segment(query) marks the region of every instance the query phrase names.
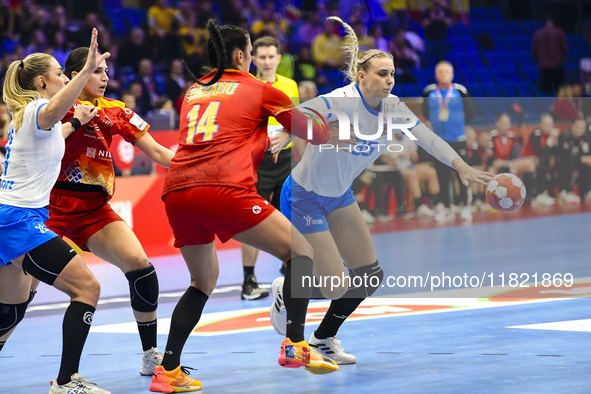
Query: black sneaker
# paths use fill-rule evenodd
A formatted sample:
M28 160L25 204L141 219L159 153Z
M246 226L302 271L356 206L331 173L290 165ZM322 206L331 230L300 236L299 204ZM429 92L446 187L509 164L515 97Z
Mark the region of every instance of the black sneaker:
M245 280L242 285L241 299L246 300L254 300L264 298L269 296L269 292L262 288L260 288L254 275L249 275Z

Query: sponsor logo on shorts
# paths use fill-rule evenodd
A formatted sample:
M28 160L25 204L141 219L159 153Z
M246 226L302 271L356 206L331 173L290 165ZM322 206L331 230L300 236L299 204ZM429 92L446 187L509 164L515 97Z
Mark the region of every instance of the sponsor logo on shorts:
M40 224L34 227L39 230L42 234L45 234L47 230L46 226L42 224Z
M321 219L314 219L309 215L307 215L303 217L306 221L306 226L321 224L323 224L323 220Z
M257 205L254 205L252 209L253 213L258 214L262 211L261 207Z
M93 313L91 312L85 312L84 317L83 315L83 320L86 324L91 325L93 320Z

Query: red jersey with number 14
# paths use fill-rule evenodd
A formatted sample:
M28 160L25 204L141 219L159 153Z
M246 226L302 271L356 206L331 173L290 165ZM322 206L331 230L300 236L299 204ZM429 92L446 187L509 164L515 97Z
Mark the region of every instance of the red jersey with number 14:
M228 186L251 190L255 190L258 167L267 148L267 123L270 116L274 117L291 109L291 100L286 94L275 88L271 84L257 79L248 73L236 70L226 70L220 80L211 86L205 87L195 84L188 90L182 103L179 143L179 147L167 170L163 195L175 190L185 189L202 185ZM215 71L203 77L202 81L211 80Z

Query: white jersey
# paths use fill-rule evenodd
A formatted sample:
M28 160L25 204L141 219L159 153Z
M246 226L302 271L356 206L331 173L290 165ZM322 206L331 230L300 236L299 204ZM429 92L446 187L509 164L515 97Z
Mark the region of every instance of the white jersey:
M358 144L351 153L342 149L331 148L326 145L315 146L308 143L302 159L292 171L292 179L306 190L327 197L338 197L343 195L350 187L354 179L392 145L387 139L387 135L383 135L375 140L365 140L357 139ZM354 114L358 115L359 131L366 135L374 135L379 130L383 130L385 124L380 124L379 111L372 109L362 96L356 82L347 86L337 89L330 93L302 103L298 107L303 113L311 113L311 110L327 113L332 109L337 109L345 113L353 123ZM445 164L451 165L451 161L459 157L452 148L421 123L409 128L417 139L417 143ZM403 111L410 112L396 96L390 95L388 99L390 103L404 107ZM327 116L326 121L333 121L332 116ZM392 143L397 143L395 138Z
M24 111L22 126L19 130L15 131L12 122L9 126L9 136L6 148L6 158L3 164L5 168L1 176L0 199L0 204L24 208L41 208L49 205L49 195L58 177L60 170L60 163L65 151L65 141L62 135L61 122L56 123L50 130L41 130L37 123L37 115L40 109L50 101L46 99L38 99L28 104Z

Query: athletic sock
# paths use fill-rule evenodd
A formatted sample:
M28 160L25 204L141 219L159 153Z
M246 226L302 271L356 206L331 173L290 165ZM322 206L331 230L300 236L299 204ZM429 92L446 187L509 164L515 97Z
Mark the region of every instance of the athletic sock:
M154 347L157 347L157 320L146 322L137 322L138 329L140 337L142 343L143 351L149 350Z
M199 321L204 307L209 297L200 290L192 286L190 286L181 298L173 311L168 339L162 365L166 371L170 371L176 368L180 365L180 359L182 351L188 337Z
M423 204L422 197L420 198L416 198L414 199L414 203L415 209L417 209Z
M88 304L76 301L72 301L66 311L64 316L62 329L63 339L62 355L60 369L57 380L58 385L62 385L71 381L71 375L78 372L81 355L93 319L93 315L96 309Z
M253 275L254 275L254 266L251 267L243 266L244 274L244 279L246 280L248 276Z
M292 283L296 284L303 283L302 278L307 277L312 278L313 274L313 262L308 256L295 256L287 262L287 269L284 282L283 292L283 296L287 317L286 336L294 343L304 340L304 332L307 309L312 291L312 287L303 287L293 288Z
M346 295L342 298L332 301L328 310L320 324L315 332L315 337L318 339L323 339L336 336L337 332L346 319L350 316L364 299L365 298L346 298Z

